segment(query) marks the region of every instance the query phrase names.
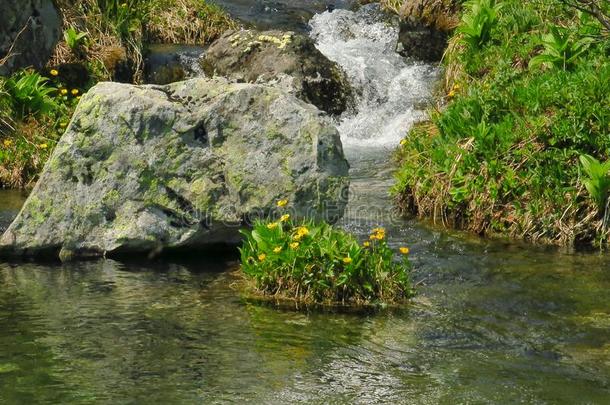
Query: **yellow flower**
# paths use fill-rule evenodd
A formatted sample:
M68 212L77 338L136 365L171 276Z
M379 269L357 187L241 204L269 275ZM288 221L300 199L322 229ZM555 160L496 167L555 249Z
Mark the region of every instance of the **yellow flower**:
M293 236L293 238L295 241L299 241L301 240L303 236L299 234L297 234Z
M407 144L407 139L403 139L400 141L400 145L403 146Z
M297 235L299 235L301 237L307 236L309 233L309 229L303 226L297 229Z
M299 243L298 242L294 242L290 244L290 247L293 249L297 249L299 247Z
M280 207L284 207L288 204L288 200L283 199L285 200L280 200L277 202L277 206Z
M448 96L449 98L453 98L456 94L457 93L453 90L451 90L450 92L449 90Z
M363 247L367 248L370 247L370 243L369 241L365 241L363 244Z
M289 214L285 214L281 216L280 221L282 222L286 222L290 217L290 215Z
M344 264L348 264L352 263L352 259L349 257L344 257L342 260Z
M399 249L400 253L404 255L408 255L410 251L408 247L400 247Z
M66 95L68 92L68 90L64 88L63 87L60 91L60 92L62 95Z
M261 261L261 262L265 260L266 259L266 255L264 254L260 254L258 257L259 261Z
M58 76L59 73L58 70L54 69L51 69L50 72L51 75L54 76Z
M45 143L43 143L38 146L42 149L45 149L49 146Z
M75 96L79 94L79 90L77 89L72 89L71 92L71 94Z
M274 248L273 252L276 253L280 253L282 251L282 247L281 247L277 246L279 247Z
M276 222L272 223L269 223L267 226L268 229L272 230L277 228L278 227L278 223Z
M383 228L376 228L372 230L372 233L370 237L371 240L383 240L385 237L385 229Z
M67 125L67 123L63 122L62 122L59 124L61 128L65 128Z
M8 148L8 147L12 146L13 142L13 141L9 139L5 139L3 142L4 147Z

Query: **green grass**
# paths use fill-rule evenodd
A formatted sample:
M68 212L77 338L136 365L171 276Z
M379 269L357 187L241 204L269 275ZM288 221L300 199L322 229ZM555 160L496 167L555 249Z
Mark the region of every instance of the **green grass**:
M448 225L486 235L497 235L569 246L607 244L609 231L604 220L606 203L586 190L587 176L583 171L580 157L587 154L604 163L610 154L610 39L597 20L553 2L528 2L504 0L494 23L487 27L486 40L471 39L478 31L464 28L475 20L472 2L450 44L445 60L446 78L446 106L430 113L430 122L416 126L404 140L398 152L399 168L394 192L404 212L431 217Z
M258 292L271 297L309 303L340 304L356 304L391 303L405 301L411 294L409 275L410 264L406 247L400 249L401 259L397 261L395 252L387 246L384 229L373 229L370 239L360 244L354 236L325 223L316 223L309 221L294 222L286 215L275 221L257 221L252 230L242 230L245 239L241 251L242 269L247 278L255 283Z
M30 186L33 179L37 177L68 123L80 96L86 89L71 87L56 77L47 78L32 70L22 70L6 78L0 77L0 153L0 188L22 188Z
M237 27L237 23L228 16L222 9L203 0L55 0L63 15L63 40L56 48L55 54L44 72L20 71L9 77L0 77L0 188L27 188L32 186L70 119L80 95L99 81L119 78L115 73L116 67L121 65L121 79L138 83L142 77L143 57L147 43L195 43L203 45L217 38L224 30Z

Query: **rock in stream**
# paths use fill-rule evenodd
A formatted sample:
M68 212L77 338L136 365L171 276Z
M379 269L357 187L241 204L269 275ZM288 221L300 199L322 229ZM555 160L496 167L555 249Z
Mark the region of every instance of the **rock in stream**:
M296 96L330 114L340 115L353 105L353 94L346 75L338 65L327 58L316 48L314 41L310 38L293 32L243 30L239 31L229 31L211 45L205 54L201 64L207 76L223 76L237 81L267 83L274 82L293 92Z
M114 83L100 83L84 95L69 126L46 165L41 177L20 213L0 240L0 255L58 255L64 259L76 257L159 252L174 249L198 249L219 243L231 244L239 242L238 230L253 217L267 214L273 210L278 199L288 199L292 215L335 221L342 215L347 201L348 167L337 130L329 119L317 109L276 87L255 84L231 83L223 79L205 79L201 78L164 86L137 86Z

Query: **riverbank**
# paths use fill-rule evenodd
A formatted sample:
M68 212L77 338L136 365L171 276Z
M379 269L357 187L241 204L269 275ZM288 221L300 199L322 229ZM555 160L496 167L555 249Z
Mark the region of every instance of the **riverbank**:
M56 4L58 13L62 16L62 36L49 60L39 62L45 68L37 70L18 70L5 77L0 76L0 188L31 189L68 124L81 95L88 91L96 83L109 80L130 83L141 83L143 78L144 58L147 44L168 43L205 45L210 43L226 30L235 28L240 25L219 7L205 1L189 0L104 1L80 0L76 1L58 0Z
M399 168L394 192L399 206L405 214L428 217L444 225L488 236L501 236L573 247L607 245L610 233L608 226L608 198L610 175L602 166L610 153L610 110L610 70L608 33L594 17L554 2L547 4L506 0L493 7L493 1L477 1L473 3L484 8L467 9L460 25L451 39L444 58L445 76L438 107L431 111L428 122L415 126L402 142L397 154Z

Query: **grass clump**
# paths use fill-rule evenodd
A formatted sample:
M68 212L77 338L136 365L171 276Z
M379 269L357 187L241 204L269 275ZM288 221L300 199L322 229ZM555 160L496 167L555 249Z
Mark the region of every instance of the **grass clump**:
M451 40L445 58L444 107L430 113L430 122L416 126L403 141L398 151L399 167L394 191L403 211L435 218L446 225L469 230L482 235L500 235L567 246L607 244L609 233L606 218L607 192L592 195L591 162L607 161L610 153L610 43L607 30L592 16L556 2L535 2L478 0L469 2L462 23ZM500 7L483 31L468 27L484 7ZM603 179L608 176L607 167L600 165L606 173L594 175ZM603 186L605 181L593 181Z
M24 188L29 186L37 177L60 137L65 130L82 92L87 90L68 85L60 80L58 70L51 69L51 79L31 70L19 71L9 77L0 77L0 188Z
M98 80L115 79L137 83L141 81L144 56L147 44L160 43L195 44L203 45L215 40L224 30L237 28L237 23L219 7L204 0L57 0L57 4L61 10L64 17L64 41L59 44L52 62L56 66L67 63L82 63L87 65L88 69Z
M354 236L325 223L317 223L310 221L292 221L286 213L277 221L257 221L251 230L242 231L245 240L240 250L242 269L247 277L255 282L257 290L264 295L310 303L337 304L353 304L392 303L406 300L410 294L408 247L400 248L401 262L395 262L395 254L386 243L384 230L380 228L374 230L369 239L361 245Z

